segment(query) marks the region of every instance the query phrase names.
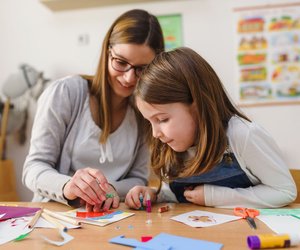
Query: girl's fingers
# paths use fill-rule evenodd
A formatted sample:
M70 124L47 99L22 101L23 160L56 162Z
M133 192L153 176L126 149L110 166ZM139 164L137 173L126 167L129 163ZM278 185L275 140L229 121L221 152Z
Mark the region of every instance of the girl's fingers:
M141 206L137 206L134 201L133 196L136 195L132 193L134 192L129 192L126 197L125 204L129 207L135 209L137 209Z

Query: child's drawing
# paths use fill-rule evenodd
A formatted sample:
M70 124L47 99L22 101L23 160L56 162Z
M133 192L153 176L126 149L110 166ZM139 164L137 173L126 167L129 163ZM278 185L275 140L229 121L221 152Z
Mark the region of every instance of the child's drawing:
M193 227L207 227L224 223L240 219L241 218L236 216L230 215L213 213L205 211L197 210L194 211L182 214L176 216L171 218L172 219L176 221L178 221Z

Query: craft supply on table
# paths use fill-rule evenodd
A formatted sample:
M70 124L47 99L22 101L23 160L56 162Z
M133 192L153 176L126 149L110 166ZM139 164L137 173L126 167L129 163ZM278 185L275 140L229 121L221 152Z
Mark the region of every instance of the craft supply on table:
M85 208L82 207L65 212L59 212L59 214L76 219L82 223L94 225L99 226L105 226L111 223L113 223L131 216L135 214L134 213L122 211L120 210L111 210L99 212L87 212Z
M149 194L147 192L146 199L146 209L147 213L150 213L152 209L151 206L151 199Z
M201 240L183 237L164 233L160 233L160 234L145 242L142 242L138 240L130 238L127 238L123 235L115 237L109 240L110 243L119 244L121 245L135 247L135 249L159 250L165 250L174 249L179 250L194 249L217 250L221 250L223 245L219 243L212 242Z
M25 216L32 215L34 214L42 208L38 207L30 207L14 206L16 205L11 206L1 205L0 208L0 213L2 216L0 219L1 220L6 220L11 218L15 218Z
M44 212L42 212L41 216L46 220L51 223L60 230L64 232L67 232L68 230L69 229L65 226L59 221L53 217L49 215Z
M43 211L42 207L39 211L37 211L31 220L28 225L28 228L33 228L36 223L40 217L42 212L43 212Z
M44 240L51 244L56 246L60 246L64 245L70 241L74 239L74 237L61 230L59 230L59 233L61 237L64 240L60 241L56 241L52 240L45 236L41 234L40 237Z
M249 249L255 249L276 248L285 248L298 245L300 244L300 235L295 233L296 234L270 234L252 235L247 237L247 241Z
M139 209L140 210L144 210L145 208L143 204L143 195L141 192L139 195L139 200L141 205Z
M254 218L260 214L260 212L259 211L255 209L239 207L235 207L234 210L234 214L243 218L246 219L250 227L254 229L258 229L257 228Z
M164 206L163 206L159 208L158 207L158 212L161 213L169 211L169 207L170 206L166 205Z
M62 215L55 212L51 211L47 209L44 209L44 212L49 215L57 219L59 219L66 222L71 223L69 224L80 226L81 224L81 222L76 219Z

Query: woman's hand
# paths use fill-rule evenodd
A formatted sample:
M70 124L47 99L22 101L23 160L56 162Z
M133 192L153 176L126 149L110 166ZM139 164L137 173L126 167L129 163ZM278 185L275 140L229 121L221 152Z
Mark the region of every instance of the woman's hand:
M111 208L117 208L119 207L120 199L117 192L111 184L109 184L109 188L106 191L106 200L105 200L98 204L93 205L88 203L86 203L86 208L87 212L94 212L107 211Z
M106 200L106 191L110 190L110 186L106 178L102 173L102 172L96 169L90 168L86 168L77 170L69 182L64 186L63 193L65 197L70 200L75 200L73 199L80 198L88 204L94 205L98 204L102 204L102 202Z
M195 204L205 206L204 191L204 186L202 185L198 185L200 186L196 186L193 190L186 190L184 193L185 198L190 202L194 203Z
M143 186L135 186L128 192L126 196L125 203L128 207L135 209L139 209L142 205L146 206L146 201L147 193L150 197L151 202L155 202L157 197L156 196L156 191L153 189L149 187ZM143 198L143 204L141 204L140 199L139 200L141 194Z

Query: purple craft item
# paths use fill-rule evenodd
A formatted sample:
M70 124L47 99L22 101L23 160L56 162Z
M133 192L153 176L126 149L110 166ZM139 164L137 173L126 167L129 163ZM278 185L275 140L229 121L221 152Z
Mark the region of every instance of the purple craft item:
M0 221L6 220L11 218L24 217L22 216L32 215L36 212L42 208L30 207L12 206L0 206L0 217ZM3 215L3 214L5 215L1 217L2 214Z

